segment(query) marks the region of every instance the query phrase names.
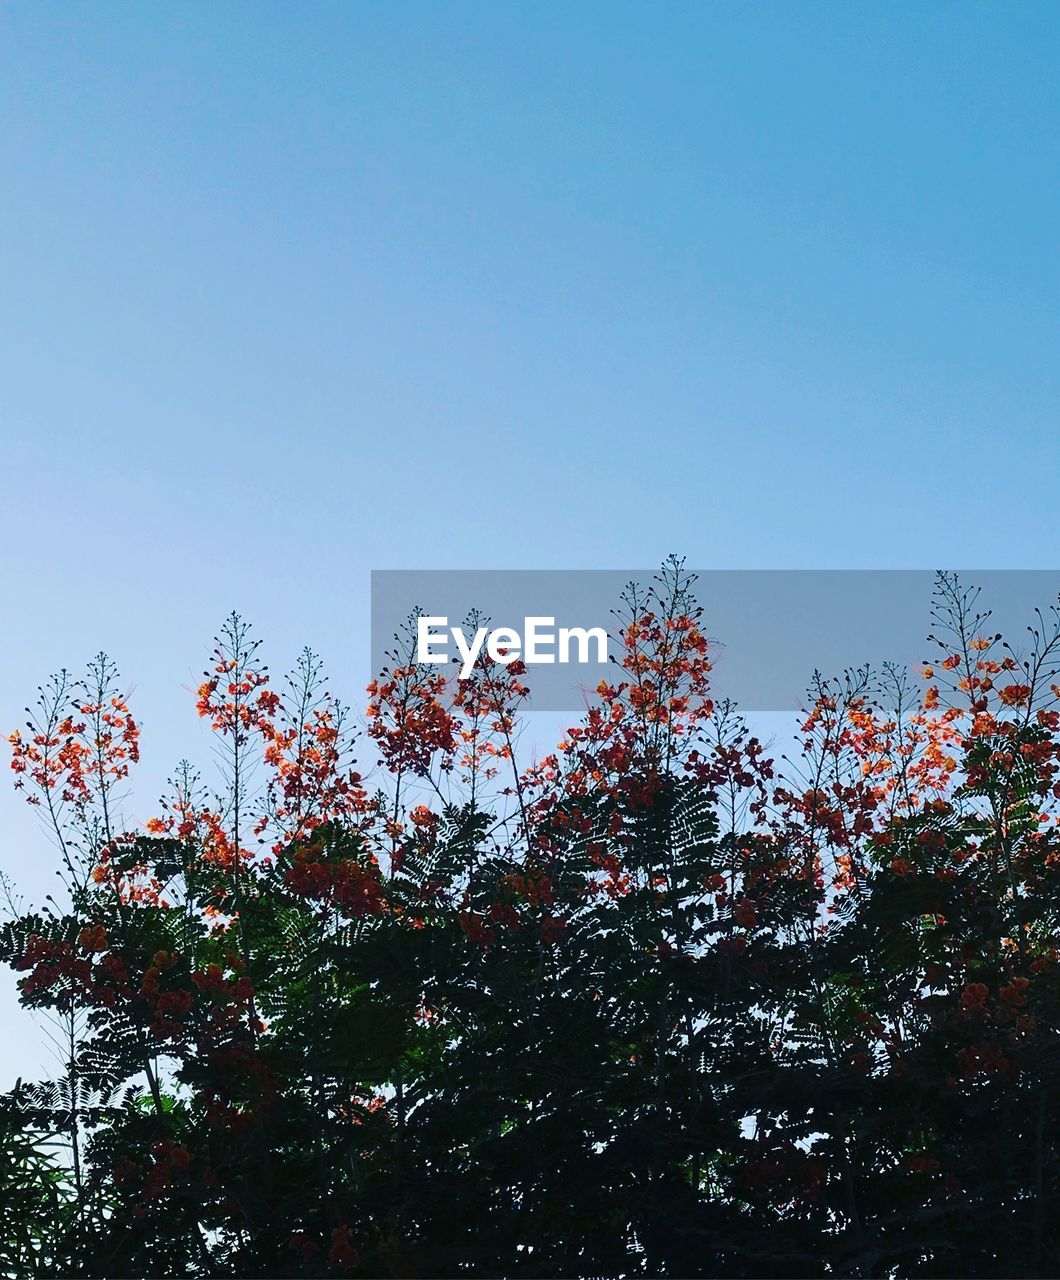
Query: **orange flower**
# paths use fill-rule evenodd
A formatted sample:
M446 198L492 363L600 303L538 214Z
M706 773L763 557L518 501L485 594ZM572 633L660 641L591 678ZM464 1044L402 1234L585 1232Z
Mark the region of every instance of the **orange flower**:
M982 983L972 983L965 986L960 998L960 1007L964 1013L974 1016L980 1016L984 1014L989 993L987 986Z
M83 950L90 952L98 952L103 951L107 948L108 942L106 928L100 924L95 926L88 926L81 930L79 937L79 944Z
M331 1237L332 1242L328 1256L329 1260L346 1269L351 1269L357 1262L359 1255L351 1240L350 1228L344 1224L333 1229Z
M754 927L757 918L756 907L753 901L744 898L733 910L733 919L743 928L750 929Z
M1008 984L1000 989L998 994L1005 1003L1015 1007L1022 1006L1026 999L1025 993L1030 981L1025 977L1016 977Z

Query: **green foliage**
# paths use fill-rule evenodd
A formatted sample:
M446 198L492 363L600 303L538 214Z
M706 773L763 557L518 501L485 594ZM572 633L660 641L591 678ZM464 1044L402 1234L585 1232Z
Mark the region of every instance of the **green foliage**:
M372 798L338 753L340 713L321 691L319 663L304 656L288 703L273 699L240 620L230 620L199 700L226 748L227 796L210 802L186 768L166 814L145 836L109 830L108 774L69 749L64 757L75 835L61 825L71 890L68 910L20 915L0 927L0 958L19 971L24 1003L56 1019L68 1046L58 1077L0 1099L1 1270L10 1276L990 1276L1055 1274L1060 1264L1060 845L1055 830L1058 719L1046 635L1022 666L978 639L977 621L952 579L939 580L950 626L939 669L954 676L918 697L863 672L812 687L801 761L780 780L732 708L711 703L697 613L679 566L670 565L653 595L627 597L623 675L555 757L508 779L519 670L482 667L449 704L431 676L400 660L373 689L371 732L392 779ZM80 731L49 704L24 774ZM258 735L271 775L256 811L243 775ZM125 704L114 708L128 750ZM896 690L897 711L872 701Z

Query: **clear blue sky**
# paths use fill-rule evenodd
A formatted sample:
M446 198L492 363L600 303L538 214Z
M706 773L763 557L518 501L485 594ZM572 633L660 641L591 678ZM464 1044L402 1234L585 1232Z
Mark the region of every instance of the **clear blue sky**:
M132 804L140 818L171 761L202 744L181 684L194 682L217 621L233 605L255 618L279 666L307 639L325 651L349 693L363 677L371 567L638 567L676 550L703 567L1060 565L1057 325L1060 6L1049 3L400 4L0 3L0 507L3 517L0 719L11 725L39 677L104 645L121 661L145 720L145 793ZM36 893L50 858L4 783L0 798L4 865Z

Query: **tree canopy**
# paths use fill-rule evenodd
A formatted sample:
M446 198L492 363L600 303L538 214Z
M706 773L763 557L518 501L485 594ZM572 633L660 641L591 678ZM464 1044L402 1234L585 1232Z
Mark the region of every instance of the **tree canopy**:
M108 657L44 684L29 725L11 736L15 777L54 833L66 897L33 912L13 907L0 932L0 958L18 972L22 1003L47 1019L62 1048L63 1071L0 1098L0 1271L10 1276L1045 1276L1060 1272L1060 903L1058 615L1041 616L1022 655L990 631L975 592L945 573L937 577L934 660L917 683L897 667L813 680L793 759L773 762L732 706L711 696L711 656L691 578L671 560L648 590L630 586L618 615L622 657L581 722L542 760L517 759L525 669L483 656L463 681L416 664L410 635L371 687L362 740L311 651L275 686L246 623L233 614L218 639L196 706L215 732L223 767L216 788L183 763L157 816L141 830L122 830L119 799L138 754L139 729Z

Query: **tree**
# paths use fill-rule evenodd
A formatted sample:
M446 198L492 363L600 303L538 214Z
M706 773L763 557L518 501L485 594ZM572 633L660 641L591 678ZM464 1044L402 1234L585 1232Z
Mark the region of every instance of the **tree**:
M516 761L525 669L482 656L465 681L416 664L410 632L369 691L367 740L380 765L374 780L355 767L350 715L330 693L312 652L275 688L247 625L234 615L223 628L197 698L224 761L218 795L181 764L160 814L140 832L117 828L118 795L137 756L139 734L110 661L99 656L81 682L61 672L12 744L17 781L47 817L59 849L67 901L13 917L0 932L0 957L19 971L22 1002L59 1020L65 1052L60 1077L10 1094L0 1111L9 1275L730 1275L1045 1275L1057 1270L1057 931L1057 620L1041 621L1022 660L987 633L973 594L945 574L937 582L938 658L915 691L896 669L813 681L798 760L774 766L731 705L714 703L701 613L681 563L669 560L650 589L628 588L619 615L620 669L553 754L525 768Z

